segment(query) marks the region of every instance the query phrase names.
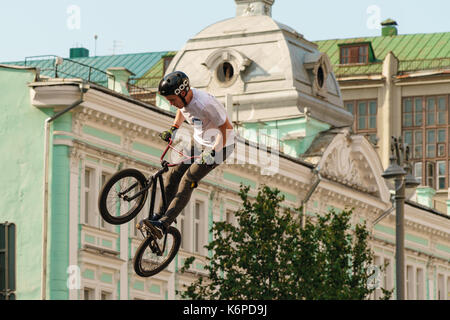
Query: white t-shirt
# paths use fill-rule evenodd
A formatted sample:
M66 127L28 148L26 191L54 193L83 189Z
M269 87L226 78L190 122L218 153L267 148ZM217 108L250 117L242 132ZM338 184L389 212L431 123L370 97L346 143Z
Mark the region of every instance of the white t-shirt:
M200 144L209 147L213 147L217 136L220 132L218 128L223 125L228 117L224 106L212 95L206 92L192 88L193 94L193 98L189 104L180 110L189 123L194 126L194 139ZM227 139L225 145L226 146L234 144L235 137L234 130L227 130Z

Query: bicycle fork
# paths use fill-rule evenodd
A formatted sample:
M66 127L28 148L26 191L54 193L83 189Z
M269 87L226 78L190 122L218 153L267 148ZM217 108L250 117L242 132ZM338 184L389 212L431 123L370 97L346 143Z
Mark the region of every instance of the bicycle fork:
M158 245L157 239L149 229L143 223L139 223L136 227L139 229L143 237L146 238L150 235L153 238L149 245L150 249L159 256L163 256L162 255L165 251L166 246L167 242L167 232L165 233L163 243L163 247L161 251L160 247L159 243ZM146 235L144 234L144 230L148 234Z

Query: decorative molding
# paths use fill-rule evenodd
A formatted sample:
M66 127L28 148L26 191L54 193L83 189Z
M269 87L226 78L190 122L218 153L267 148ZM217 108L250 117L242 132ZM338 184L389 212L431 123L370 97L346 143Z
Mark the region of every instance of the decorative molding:
M362 161L364 157L361 155L356 155L348 148L343 147L341 148L336 148L332 151L324 165L322 171L321 171L325 177L331 180L367 193L377 196L378 194L378 190L374 175L369 169L367 164Z

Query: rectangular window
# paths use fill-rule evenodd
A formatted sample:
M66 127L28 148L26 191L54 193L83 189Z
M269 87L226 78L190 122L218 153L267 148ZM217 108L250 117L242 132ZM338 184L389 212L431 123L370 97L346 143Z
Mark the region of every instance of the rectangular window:
M181 235L181 239L182 238L180 247L184 250L188 249L187 248L188 242L186 226L187 222L186 220L185 209L183 209L179 216L177 220L178 220Z
M435 163L430 161L427 161L427 169L426 173L427 185L428 187L435 188Z
M356 64L354 63L367 64L369 61L369 49L368 45L363 45L359 44L361 45L356 45L341 47L340 54L340 63L343 64Z
M375 300L379 300L381 298L381 294L382 292L380 288L381 287L377 287L374 292L374 298ZM381 257L377 256L374 256L374 264L379 268L381 268ZM375 275L379 276L379 274L378 273ZM380 279L376 279L377 281ZM375 271L377 272L379 272L380 271Z
M421 98L416 98L415 101L415 107L414 114L415 126L419 126L419 127L423 125L423 99Z
M16 262L15 264L16 256L16 228L15 224L7 223L2 223L0 226L0 300L16 300L15 292L16 288Z
M352 102L346 102L345 105L346 110L352 114L354 115L355 113L354 107L354 103Z
M420 159L423 157L423 135L422 131L414 131L414 143L413 154L413 158Z
M362 46L360 47L359 48L359 53L358 62L361 63L367 63L368 59L368 47L366 46Z
M416 299L419 300L423 300L424 298L424 270L420 268L417 268L416 273Z
M201 226L201 219L203 208L203 203L199 201L195 201L194 220L194 228L193 232L194 240L194 252L199 254L202 249L202 231L200 226Z
M445 300L447 299L445 290L444 275L442 274L438 274L437 282L438 289L437 287L438 300Z
M367 103L365 102L359 102L358 105L358 124L357 129L360 130L364 130L368 128L367 123Z
M413 135L412 131L404 131L403 137L404 135L404 140L405 144L408 144L408 146L412 146L413 142Z
M412 99L406 99L404 100L403 115L403 126L405 127L409 127L413 126L413 112Z
M414 280L413 267L411 266L407 266L406 269L406 290L407 300L413 300L414 298Z
M445 299L450 300L450 276L448 276L447 279L447 298Z
M372 144L376 145L378 141L377 132L377 100L366 100L364 101L344 101L344 106L346 110L353 114L354 118L353 130L356 134L360 134L365 136Z
M95 222L92 216L92 198L93 198L91 190L94 169L85 168L84 183L84 211L85 223L89 225L89 224L93 224Z
M112 300L112 295L111 293L106 291L102 291L101 294L101 300Z
M422 162L416 162L414 165L414 176L422 185Z
M426 110L427 116L427 124L428 126L436 124L435 123L435 99L433 98L428 98L427 101L427 106Z
M446 155L445 146L446 148L446 129L438 129L437 132L438 132L437 137L437 156L440 157L445 157Z
M350 51L348 47L346 47L341 49L341 64L346 64L350 63Z
M377 105L375 101L370 101L369 104L369 129L376 129L377 107Z
M438 161L437 164L437 183L438 181L437 189L445 189L446 170L446 161Z
M391 290L392 286L392 268L390 259L386 258L384 260L384 265L386 265L386 268L384 273L383 282L383 288L387 290Z
M447 123L447 111L446 98L444 97L439 97L438 100L438 107L437 105L438 113L438 125L446 125Z
M402 124L404 139L408 144L412 142L410 149L412 151L411 158L423 163L423 183L435 189L445 189L448 185L448 166L450 159L449 123L448 102L448 96L426 96L424 97L411 97L403 98L402 105ZM428 161L431 163L425 165ZM412 140L410 131L412 133Z
M95 290L90 288L84 288L83 293L83 299L86 300L95 300Z
M426 154L427 158L434 158L436 155L436 131L434 130L427 130L426 132L427 142L427 146L426 148L427 152Z

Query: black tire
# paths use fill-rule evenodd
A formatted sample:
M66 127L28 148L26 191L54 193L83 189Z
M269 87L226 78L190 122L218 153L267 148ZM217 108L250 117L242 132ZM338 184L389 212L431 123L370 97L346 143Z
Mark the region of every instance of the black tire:
M125 169L114 174L105 184L102 188L99 196L98 203L99 212L104 220L113 225L119 225L131 221L140 211L143 207L147 198L148 190L132 201L126 201L118 196L119 192L124 191L137 182L136 187L127 192L126 196L131 197L145 187L147 183L147 180L141 172L135 169ZM117 211L121 211L122 205L126 205L130 208L124 213L119 216Z
M142 277L150 277L160 272L166 268L175 257L180 247L181 241L181 233L175 228L170 226L167 231L167 244L166 246L167 254L162 256L157 256L150 247L156 241L161 249L163 248L165 236L158 240L155 236L150 235L141 243L136 252L134 258L134 267L136 274ZM144 257L144 254L150 255L150 257Z

